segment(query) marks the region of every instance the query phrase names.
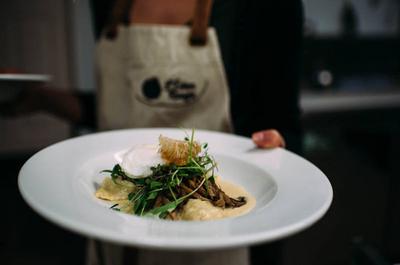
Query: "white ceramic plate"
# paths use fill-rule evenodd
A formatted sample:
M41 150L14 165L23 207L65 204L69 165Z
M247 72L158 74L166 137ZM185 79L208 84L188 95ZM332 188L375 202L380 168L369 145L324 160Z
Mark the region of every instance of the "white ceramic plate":
M163 249L208 249L241 246L270 241L285 237L300 231L310 226L323 216L330 206L333 194L331 186L325 175L316 167L304 159L283 149L265 150L256 149L250 139L222 133L198 130L195 134L196 141L208 143L209 153L213 154L219 165L218 173L222 178L241 185L257 199L257 206L246 215L214 221L169 221L139 217L117 212L109 209L109 205L94 197L96 188L105 176L98 172L112 167L116 162L113 157L115 153L137 144L157 143L159 134L182 140L184 136L183 130L156 128L154 129L134 129L99 133L67 140L51 146L39 152L29 159L21 169L18 180L20 192L28 204L41 215L53 222L65 228L87 236L122 244Z

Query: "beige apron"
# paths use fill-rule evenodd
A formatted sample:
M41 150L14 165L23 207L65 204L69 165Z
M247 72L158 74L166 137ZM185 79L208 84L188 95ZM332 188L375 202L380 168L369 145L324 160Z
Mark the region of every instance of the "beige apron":
M230 123L229 94L215 30L208 28L208 41L206 46L193 46L189 45L190 26L138 25L133 25L128 27L119 27L118 36L115 40L101 39L97 47L97 51L99 126L101 130L124 128L153 127L172 127L195 128L229 132L231 127Z

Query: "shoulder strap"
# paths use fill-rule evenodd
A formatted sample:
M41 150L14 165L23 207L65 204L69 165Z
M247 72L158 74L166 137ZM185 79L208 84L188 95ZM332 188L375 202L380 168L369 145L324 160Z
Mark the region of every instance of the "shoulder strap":
M116 0L112 10L111 9L110 15L108 19L107 24L105 31L106 37L109 39L114 39L117 35L117 28L118 26L121 22L126 25L129 25L129 11L134 3L134 0Z
M193 18L193 23L191 29L190 37L189 41L192 46L204 46L207 42L207 32L212 5L212 0L197 0Z
M193 21L189 41L192 46L204 46L207 42L207 32L212 5L212 0L197 0L193 17ZM108 25L106 29L106 34L107 38L112 39L116 38L117 32L117 27L120 22L124 22L124 24L129 24L129 11L133 4L134 4L134 0L116 0L113 10L112 10L108 21Z

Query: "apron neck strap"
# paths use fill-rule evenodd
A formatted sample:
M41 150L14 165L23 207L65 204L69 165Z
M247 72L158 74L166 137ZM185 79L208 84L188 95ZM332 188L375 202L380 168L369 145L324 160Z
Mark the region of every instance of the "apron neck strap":
M212 0L197 0L193 18L193 23L191 29L190 37L189 41L192 46L204 46L207 42L207 31L209 23L209 19L211 12Z
M212 5L212 0L197 0L194 12L189 40L191 46L204 46L207 42L207 32ZM129 11L134 4L135 0L117 0L109 18L108 25L106 32L106 36L110 39L114 39L117 35L117 28L118 24L122 22L126 25L130 24L129 23Z
M112 11L111 11L108 19L106 28L105 33L107 38L110 39L115 39L118 33L117 30L118 25L122 22L123 24L128 25L129 25L129 11L133 5L134 4L134 0L117 0L114 5Z

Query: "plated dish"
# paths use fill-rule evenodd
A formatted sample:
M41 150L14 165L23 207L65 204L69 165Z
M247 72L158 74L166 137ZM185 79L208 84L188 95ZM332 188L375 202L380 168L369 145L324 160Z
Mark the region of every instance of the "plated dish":
M240 216L209 221L172 221L138 216L110 210L110 203L94 197L106 175L98 173L105 169L112 169L116 163L116 156L131 146L154 142L161 134L174 139L182 139L182 130L155 128L126 130L98 133L71 139L51 146L37 153L26 162L20 172L18 182L20 191L23 197L32 208L47 219L65 228L87 236L128 245L166 249L212 249L247 245L275 240L295 233L307 228L323 216L330 206L333 194L331 186L325 175L316 167L304 159L283 149L265 150L256 149L250 139L222 133L196 130L196 138L200 143L207 142L210 152L218 163L218 175L229 182L242 187L256 199L256 205L248 213Z
M110 209L139 216L165 219L170 220L185 220L189 221L214 220L229 217L235 217L249 212L255 205L255 199L242 188L231 183L224 181L216 174L218 164L208 152L208 143L200 143L194 139L194 129L190 136L186 132L186 137L181 140L169 138L161 135L158 138L158 144L146 144L136 145L128 150L116 154L117 163L110 169L101 171L108 174L96 192L96 197L113 203Z

